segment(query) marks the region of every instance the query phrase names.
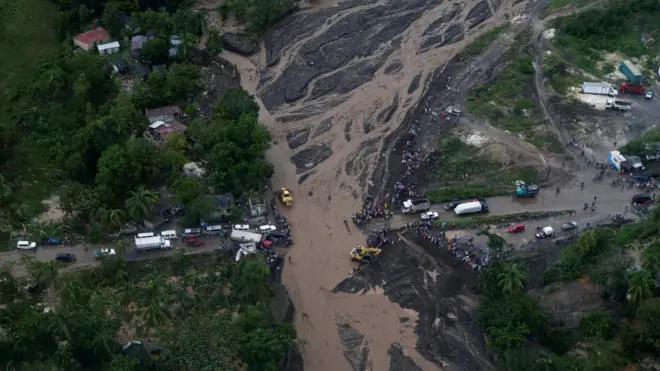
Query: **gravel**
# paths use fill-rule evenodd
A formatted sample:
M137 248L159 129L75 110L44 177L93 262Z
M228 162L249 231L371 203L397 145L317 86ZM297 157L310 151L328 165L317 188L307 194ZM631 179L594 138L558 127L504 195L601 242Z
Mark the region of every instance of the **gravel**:
M382 124L389 122L399 105L399 99L400 101L399 95L400 94L396 93L391 104L380 112L377 116L377 121Z
M399 60L394 60L385 68L384 73L384 74L389 75L396 73L402 69L403 65L401 61Z

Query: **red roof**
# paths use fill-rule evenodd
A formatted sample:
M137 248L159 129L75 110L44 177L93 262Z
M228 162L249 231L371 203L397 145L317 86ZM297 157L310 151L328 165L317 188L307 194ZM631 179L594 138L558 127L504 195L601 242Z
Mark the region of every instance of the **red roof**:
M159 126L156 130L160 133L161 137L166 137L173 133L182 133L186 131L187 130L187 126L176 121L173 121L169 122L164 125Z
M101 27L94 29L74 36L73 38L85 44L90 45L95 43L104 41L110 39L110 36L108 31Z

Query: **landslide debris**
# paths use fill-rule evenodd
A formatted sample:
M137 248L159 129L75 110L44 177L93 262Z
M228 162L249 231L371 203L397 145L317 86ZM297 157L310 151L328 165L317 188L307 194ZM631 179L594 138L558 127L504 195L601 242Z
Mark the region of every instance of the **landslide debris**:
M388 354L390 358L390 362L389 371L423 371L410 357L405 355L403 347L399 344L395 343L390 346L388 350Z
M346 358L354 371L363 371L372 370L372 366L369 360L369 342L364 340L364 335L349 324L340 324L338 327L339 337L344 349L343 352Z
M415 329L418 339L416 349L423 356L443 369L454 370L485 370L492 369L492 365L485 357L486 352L482 334L476 325L473 315L477 300L474 293L477 274L464 264L455 263L452 256L427 240L419 240L415 237L403 234L398 236L417 242L409 244L401 240L387 249L378 260L364 267L352 276L347 278L335 287L334 292L364 294L378 287L392 301L404 308L416 311L419 316Z
M305 129L296 130L289 133L286 136L289 148L295 149L305 144L309 139L311 130L308 128L303 128Z
M294 42L313 29L310 24L322 29L308 39L295 51L296 55L276 78L260 91L261 98L267 109L273 110L285 103L290 103L304 98L308 89L312 84L312 96L334 92L346 92L373 77L373 73L383 64L388 56L398 47L397 42L404 31L426 11L438 5L439 1L414 0L409 2L390 2L366 7L363 2L354 7L351 1L343 3L339 6L314 13L305 13L270 32L266 39L267 59L269 66L279 60L279 54L283 46L283 39L289 43ZM339 16L334 16L348 7L356 8ZM315 81L320 75L333 73Z
M492 13L487 1L484 0L477 4L471 9L466 17L465 21L470 24L469 29L472 29L491 17Z
M296 167L296 172L301 173L311 169L330 157L333 153L332 147L330 143L314 144L306 148L293 155L290 160Z
M223 48L232 52L245 56L250 56L257 52L257 46L247 35L243 35L230 32L225 32L222 37Z

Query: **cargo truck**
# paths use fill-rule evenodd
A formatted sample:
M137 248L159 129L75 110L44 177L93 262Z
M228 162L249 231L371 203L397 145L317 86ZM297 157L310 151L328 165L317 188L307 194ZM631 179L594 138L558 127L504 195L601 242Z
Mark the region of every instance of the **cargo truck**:
M626 77L628 81L634 84L638 85L642 85L642 75L638 68L628 60L623 60L619 66L619 71L623 73Z
M135 247L137 251L146 251L160 249L170 249L172 245L170 241L159 236L154 236L150 237L135 237Z
M236 230L232 230L230 237L233 241L242 243L246 243L250 242L257 243L261 242L262 238L262 234L246 231Z
M423 199L413 200L409 199L409 200L404 201L401 209L402 213L407 214L417 213L422 212L428 211L430 209L431 205L428 199Z
M647 91L647 87L643 85L631 84L633 83L627 82L622 82L619 89L620 92L630 93L634 94L645 95Z
M454 208L455 215L465 215L479 213L488 213L488 207L486 204L479 201L473 201L469 202L463 203Z
M608 99L605 108L608 109L619 111L627 111L631 110L631 102L627 101L611 99Z
M582 91L584 94L605 95L609 96L616 97L618 94L617 90L610 84L606 83L594 82L584 82L582 86Z

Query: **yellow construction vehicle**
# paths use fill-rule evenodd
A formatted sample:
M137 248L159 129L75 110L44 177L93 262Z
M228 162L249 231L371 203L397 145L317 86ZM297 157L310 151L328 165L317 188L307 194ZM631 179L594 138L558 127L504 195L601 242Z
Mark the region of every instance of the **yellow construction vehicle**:
M352 260L362 263L368 263L374 260L378 257L382 250L377 248L371 247L366 247L359 245L357 247L351 250L350 254Z
M291 193L287 188L283 187L278 193L281 202L287 206L287 207L291 207L293 204L293 198Z

